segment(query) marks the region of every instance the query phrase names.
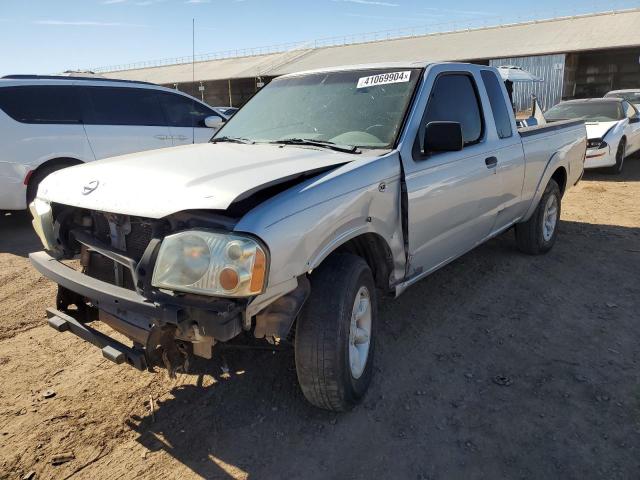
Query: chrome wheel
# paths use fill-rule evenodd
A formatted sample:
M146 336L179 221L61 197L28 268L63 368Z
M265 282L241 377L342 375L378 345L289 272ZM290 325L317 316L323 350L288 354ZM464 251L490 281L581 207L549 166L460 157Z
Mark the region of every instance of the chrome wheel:
M366 286L361 286L356 295L352 310L349 337L349 361L352 378L358 379L362 374L366 365L370 347L370 339L372 320L372 314L371 299L369 291Z
M550 195L546 202L545 207L543 218L543 237L546 242L550 241L554 234L557 225L558 219L558 198L554 195Z

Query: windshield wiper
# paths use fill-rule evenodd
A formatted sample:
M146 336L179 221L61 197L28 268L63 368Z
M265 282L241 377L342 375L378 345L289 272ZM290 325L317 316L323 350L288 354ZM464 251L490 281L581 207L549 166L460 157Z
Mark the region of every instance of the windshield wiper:
M357 154L361 153L357 146L345 145L339 145L333 142L325 140L319 140L299 138L289 138L287 139L278 140L267 142L272 144L293 145L306 145L326 148L345 153Z
M215 137L210 140L211 143L226 142L234 143L247 144L251 144L256 143L253 141L245 138L237 137L233 137L223 136L221 137Z

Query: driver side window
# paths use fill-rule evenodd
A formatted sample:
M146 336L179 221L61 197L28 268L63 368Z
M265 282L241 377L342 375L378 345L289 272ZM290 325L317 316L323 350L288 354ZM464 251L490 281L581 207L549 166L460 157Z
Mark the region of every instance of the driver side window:
M446 121L457 122L461 124L463 137L465 146L471 145L480 142L483 135L484 129L483 119L479 99L473 78L465 73L447 73L438 77L433 86L421 125L419 136L419 145L423 145L425 128L428 123L436 121Z

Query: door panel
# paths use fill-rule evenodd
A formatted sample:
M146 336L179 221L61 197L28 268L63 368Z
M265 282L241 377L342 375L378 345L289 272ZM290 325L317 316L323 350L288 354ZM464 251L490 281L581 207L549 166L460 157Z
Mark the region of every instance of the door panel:
M487 142L487 126L484 120L482 103L475 78L467 72L443 72L436 75L414 144L413 161L405 167L408 204L409 275L428 272L471 249L490 234L493 228L502 199L498 170L499 156L490 150L496 148L496 142ZM421 146L425 144L425 127L429 122L445 121L460 123L465 147L459 151L436 153L423 153Z
M85 130L96 159L100 159L120 155L173 146L172 143L169 128L165 126L122 126L100 125L85 125Z
M495 168L488 168L485 160L491 156L483 144L460 151L440 154L431 159L424 161L424 168L406 177L408 200L410 267L412 273L431 271L450 259L466 252L487 236L492 229L500 203L500 182Z
M523 188L525 168L525 160L523 147L519 136L514 135L511 139L500 141L505 146L491 153L498 158L497 176L499 181L500 197L498 210L492 232L498 232L514 222L523 212L522 194Z

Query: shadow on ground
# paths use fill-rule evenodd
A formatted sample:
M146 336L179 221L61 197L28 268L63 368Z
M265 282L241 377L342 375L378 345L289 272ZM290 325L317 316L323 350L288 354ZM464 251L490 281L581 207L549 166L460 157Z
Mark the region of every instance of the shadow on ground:
M152 416L130 418L129 426L138 434L138 442L152 451L163 450L204 478L321 478L637 478L640 474L640 383L637 375L640 358L640 327L637 321L640 293L640 229L562 221L559 242L547 256L529 257L516 252L511 232L500 236L412 287L402 297L381 305L375 379L362 405L346 415L322 411L308 405L297 386L292 352L217 350L214 361L197 365L201 386L176 386Z
M606 169L594 169L585 171L584 180L589 181L616 182L625 182L640 181L640 153L635 153L625 159L624 166L622 174L617 175L606 172Z
M8 253L25 257L30 253L36 251L41 250L42 246L31 225L31 215L26 211L21 211L17 212L0 212L0 253Z

